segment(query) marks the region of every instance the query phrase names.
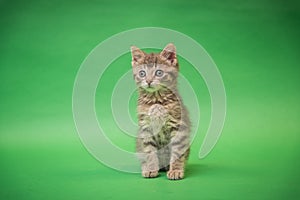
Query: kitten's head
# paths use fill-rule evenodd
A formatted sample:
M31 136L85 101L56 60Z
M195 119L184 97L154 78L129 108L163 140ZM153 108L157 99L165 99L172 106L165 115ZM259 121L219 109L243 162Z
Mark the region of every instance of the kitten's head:
M148 92L154 92L159 90L168 88L171 89L176 87L177 78L178 74L178 65L175 46L172 44L168 44L161 52L156 54L154 53L147 54L135 46L131 46L132 61L133 73L137 86L143 89Z

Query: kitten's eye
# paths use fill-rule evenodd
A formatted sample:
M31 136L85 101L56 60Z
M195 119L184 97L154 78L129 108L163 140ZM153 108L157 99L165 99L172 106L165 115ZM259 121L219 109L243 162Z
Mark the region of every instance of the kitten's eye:
M156 76L160 77L165 73L161 70L157 70L155 73Z
M139 76L141 77L145 77L146 76L146 72L144 70L140 70L142 71L139 71Z

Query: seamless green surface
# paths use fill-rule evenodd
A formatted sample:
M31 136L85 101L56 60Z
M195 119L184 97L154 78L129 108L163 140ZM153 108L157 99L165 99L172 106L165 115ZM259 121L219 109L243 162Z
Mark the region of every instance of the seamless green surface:
M251 1L184 1L176 0L143 2L139 1L44 1L10 1L2 0L0 4L0 78L1 82L0 87L0 199L188 199L300 199L299 153L300 131L299 121L300 117L300 82L299 78L300 26L300 1L259 0ZM77 71L84 59L95 46L112 35L129 29L147 26L164 27L179 31L193 38L203 46L215 61L223 77L227 96L227 117L222 135L213 151L204 160L198 160L198 152L210 119L210 101L205 83L188 62L180 58L182 73L188 78L196 91L201 111L201 118L199 132L192 145L192 151L184 181L168 181L163 173L156 179L144 179L138 174L127 174L107 168L91 156L82 145L76 131L72 115L72 90ZM96 95L96 105L97 115L106 119L103 123L104 129L109 133L108 137L117 145L130 151L134 151L134 140L123 134L114 123L109 104L113 85L121 74L130 68L130 55L127 54L114 61L99 83ZM129 110L134 118L135 94L129 103Z

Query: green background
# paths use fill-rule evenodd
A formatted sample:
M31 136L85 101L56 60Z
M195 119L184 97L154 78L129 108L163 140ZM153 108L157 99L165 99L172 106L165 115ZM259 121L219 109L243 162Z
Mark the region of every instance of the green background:
M0 81L0 156L1 160L0 171L0 199L9 199L150 199L300 199L300 164L299 157L300 128L299 124L300 114L300 76L299 60L300 44L300 1L266 0L244 1L170 1L68 1L15 1L1 0L0 5ZM164 174L155 179L144 179L138 174L127 174L107 168L91 156L82 145L76 131L72 115L72 90L77 71L84 59L92 49L102 41L119 32L134 28L148 26L164 27L176 30L190 36L203 46L213 58L223 77L227 95L227 117L222 135L215 149L203 160L198 160L198 152L208 123L210 112L209 95L201 77L193 72L191 67L185 60L180 60L183 75L189 75L195 89L199 90L198 97L203 119L200 123L199 133L192 145L192 152L187 169L185 180L173 182L168 181ZM111 119L111 111L105 106L110 100L103 94L110 94L115 78L103 78L103 84L99 85L96 96L97 113ZM109 137L119 146L133 150L133 140L125 137L112 120L107 120L105 126L110 133ZM107 75L117 78L119 74L130 69L130 56L128 53L112 64ZM134 97L130 104L131 109L134 105Z

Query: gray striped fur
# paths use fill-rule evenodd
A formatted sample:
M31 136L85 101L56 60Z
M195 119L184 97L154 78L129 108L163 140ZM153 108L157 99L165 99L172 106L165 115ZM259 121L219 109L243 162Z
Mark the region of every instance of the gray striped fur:
M140 128L136 142L136 151L144 155L141 158L142 176L149 178L157 177L160 169L168 169L167 176L170 180L182 179L184 176L185 163L188 158L190 149L190 122L187 111L182 101L177 89L177 80L179 67L177 59L175 46L172 44L168 44L161 53L155 54L147 54L135 46L131 46L133 74L135 81L139 89L138 107L137 107L139 123Z

